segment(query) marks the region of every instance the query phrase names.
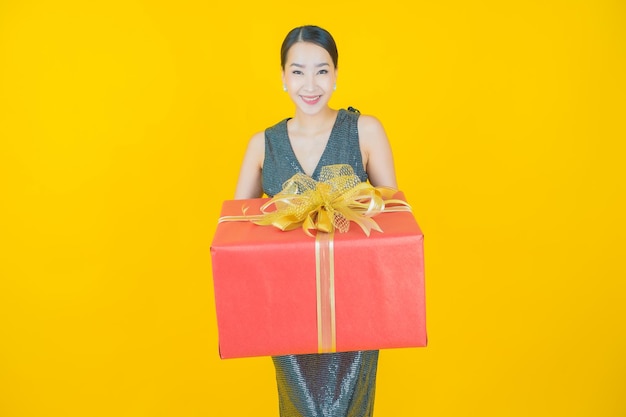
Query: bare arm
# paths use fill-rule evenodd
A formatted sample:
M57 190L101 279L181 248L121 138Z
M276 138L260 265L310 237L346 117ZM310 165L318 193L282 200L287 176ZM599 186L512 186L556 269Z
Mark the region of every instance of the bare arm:
M392 152L387 136L381 123L374 117L365 115L361 115L358 120L359 138L363 160L370 183L374 186L384 186L397 188L397 183Z
M265 147L264 136L264 132L259 132L250 139L241 167L235 193L235 199L242 199L257 198L263 196L262 183L262 167L264 156Z

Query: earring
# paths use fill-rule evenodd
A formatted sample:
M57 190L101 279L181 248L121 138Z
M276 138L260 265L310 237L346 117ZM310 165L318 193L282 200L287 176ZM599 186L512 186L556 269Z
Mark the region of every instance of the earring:
M334 92L337 88L337 85L335 84L333 88Z
M286 85L283 85L283 91L286 92L288 91Z

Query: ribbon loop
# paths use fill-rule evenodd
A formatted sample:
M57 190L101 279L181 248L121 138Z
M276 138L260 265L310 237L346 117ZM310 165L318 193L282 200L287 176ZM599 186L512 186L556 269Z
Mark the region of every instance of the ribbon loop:
M410 211L410 206L402 200L392 198L397 190L386 187L374 187L370 184L360 181L350 165L344 164L322 166L319 182L302 173L296 174L283 184L283 190L277 194L261 207L262 216L251 220L258 225L272 225L284 231L301 227L307 235L313 236L312 230L329 233L334 231L345 232L349 229L351 221L359 225L366 235L370 235L371 230L382 231L372 217L386 211ZM269 210L273 205L276 210Z

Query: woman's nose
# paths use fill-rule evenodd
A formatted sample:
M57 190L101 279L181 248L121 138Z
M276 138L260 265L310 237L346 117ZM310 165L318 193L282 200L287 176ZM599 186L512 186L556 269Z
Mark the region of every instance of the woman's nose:
M305 84L304 86L307 91L313 91L315 88L315 80L313 76L310 75L306 77Z

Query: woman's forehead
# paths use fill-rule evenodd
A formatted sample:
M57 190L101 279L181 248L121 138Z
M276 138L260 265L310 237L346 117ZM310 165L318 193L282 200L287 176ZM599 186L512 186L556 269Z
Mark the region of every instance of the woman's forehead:
M289 50L287 56L287 64L325 64L332 65L332 59L328 51L319 45L309 42L296 42Z

